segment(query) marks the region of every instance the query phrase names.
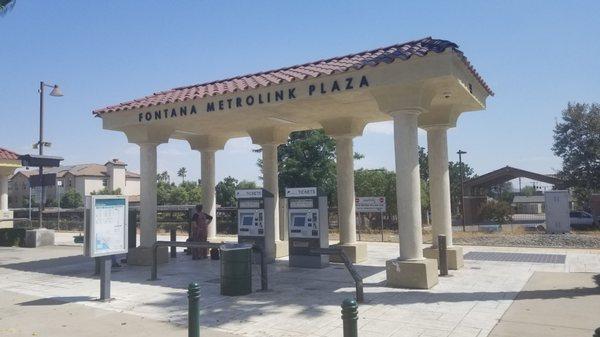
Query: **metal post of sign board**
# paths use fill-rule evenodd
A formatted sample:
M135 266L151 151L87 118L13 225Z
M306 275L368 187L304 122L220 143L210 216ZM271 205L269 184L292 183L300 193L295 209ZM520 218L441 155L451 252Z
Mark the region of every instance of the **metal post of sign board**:
M111 278L111 265L112 263L111 256L103 256L95 258L100 262L100 301L105 301L110 300L111 296L110 286Z
M384 242L384 225L383 216L383 212L380 212L381 229L381 242Z
M31 212L31 207L32 195L31 186L29 186L29 219L31 224L32 215Z

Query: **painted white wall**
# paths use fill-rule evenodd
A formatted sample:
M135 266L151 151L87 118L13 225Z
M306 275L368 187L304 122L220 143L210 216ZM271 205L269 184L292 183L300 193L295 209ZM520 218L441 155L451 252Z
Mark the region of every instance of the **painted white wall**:
M127 196L134 195L140 195L140 182L139 178L129 178L126 180L126 184L124 189L122 189L122 193Z

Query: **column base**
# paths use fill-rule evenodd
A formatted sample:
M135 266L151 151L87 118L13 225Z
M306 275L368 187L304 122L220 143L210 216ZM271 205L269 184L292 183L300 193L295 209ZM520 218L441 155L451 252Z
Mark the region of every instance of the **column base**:
M430 289L438 283L438 269L437 260L430 259L416 260L402 260L394 259L386 261L386 271L387 287L396 288Z
M151 266L153 261L152 260L152 247L141 247L132 248L128 250L127 257L127 265L144 266ZM164 247L160 246L162 247L158 247L157 254L157 260L158 264L163 264L169 262L169 256L168 247Z
M363 242L358 242L350 244L337 244L332 247L340 247L348 257L352 263L364 262L368 259L367 252L367 244ZM330 262L334 262L339 263L344 262L336 255L330 255Z
M289 242L287 241L281 241L277 240L279 241L275 241L275 257L278 258L285 257L289 255Z
M463 248L460 246L453 246L447 248L448 269L453 270L457 270L463 267L464 263L463 258ZM423 254L425 258L433 259L438 260L439 256L438 249L433 247L428 247L423 249Z
M14 214L13 211L4 210L0 210L0 219L12 219ZM14 224L13 225L13 221L1 221L0 224L0 228L13 228Z
M55 231L44 228L40 228L38 229L26 230L25 241L25 247L32 248L43 246L53 246L55 243Z

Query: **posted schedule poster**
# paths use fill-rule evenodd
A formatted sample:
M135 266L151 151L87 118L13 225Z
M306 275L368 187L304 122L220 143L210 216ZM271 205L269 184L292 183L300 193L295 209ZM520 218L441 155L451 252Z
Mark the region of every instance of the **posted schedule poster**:
M127 253L127 202L125 197L119 196L92 196L90 218L90 232L89 230L90 239L89 243L91 247L90 255L93 257Z

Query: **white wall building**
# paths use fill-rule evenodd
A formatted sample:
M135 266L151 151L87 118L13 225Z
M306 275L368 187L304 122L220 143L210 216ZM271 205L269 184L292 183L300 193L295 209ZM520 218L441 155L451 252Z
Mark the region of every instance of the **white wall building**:
M59 191L61 195L70 189L77 191L82 197L107 188L111 190L115 190L120 189L122 195L130 196L130 201L138 201L140 193L140 178L139 174L126 170L126 164L114 158L103 165L99 164L83 164L67 166L62 166L55 168L45 168L44 174L56 174L56 185L52 186L47 186L45 196L47 200L57 200ZM12 207L22 207L29 197L29 177L38 174L37 168L27 170L22 170L15 173L10 179L8 190L9 198L9 202ZM35 189L31 194L35 194Z

